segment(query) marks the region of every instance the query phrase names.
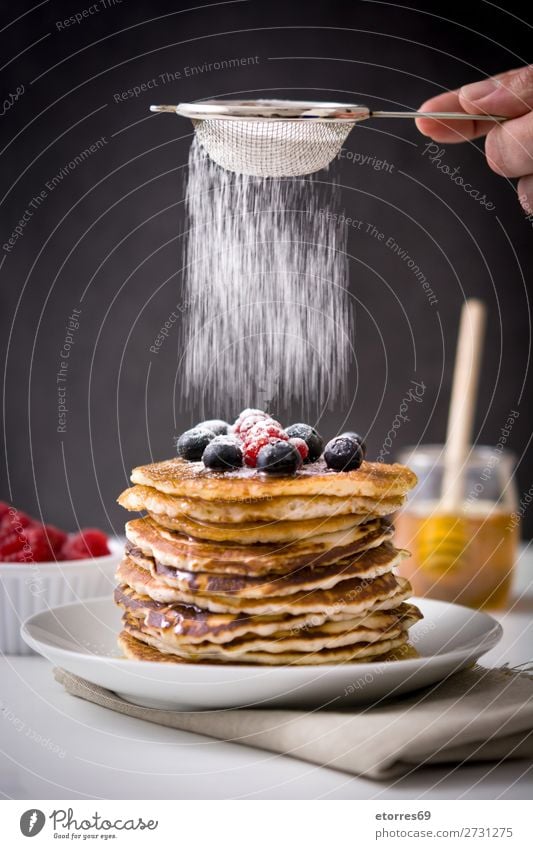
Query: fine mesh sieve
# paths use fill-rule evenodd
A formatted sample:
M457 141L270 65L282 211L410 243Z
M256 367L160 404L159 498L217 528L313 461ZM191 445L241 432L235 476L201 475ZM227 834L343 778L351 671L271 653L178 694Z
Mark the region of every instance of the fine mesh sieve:
M298 176L315 172L328 166L339 153L347 137L357 122L373 117L400 118L428 117L446 120L485 120L500 122L505 119L496 116L446 112L393 112L371 111L364 105L318 102L277 100L236 101L225 100L211 100L188 104L150 106L151 111L179 114L192 120L198 139L210 157L224 169L234 172L263 177Z

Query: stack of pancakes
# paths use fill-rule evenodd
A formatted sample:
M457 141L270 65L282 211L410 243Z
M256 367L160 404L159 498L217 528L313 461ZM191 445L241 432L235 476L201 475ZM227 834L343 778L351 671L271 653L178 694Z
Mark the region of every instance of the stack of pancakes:
M117 572L116 602L123 610L123 629L118 642L127 657L176 662L225 662L275 665L380 660L407 645L409 627L422 617L418 609L405 601L412 593L408 581L396 575L394 568L407 553L392 545L393 528L386 517L398 509L417 479L406 467L365 462L357 471L334 472L320 460L287 477L267 476L247 467L227 472L211 472L201 463L178 458L134 469L131 479L135 485L122 493L118 502L127 509L147 514L126 524L127 547Z

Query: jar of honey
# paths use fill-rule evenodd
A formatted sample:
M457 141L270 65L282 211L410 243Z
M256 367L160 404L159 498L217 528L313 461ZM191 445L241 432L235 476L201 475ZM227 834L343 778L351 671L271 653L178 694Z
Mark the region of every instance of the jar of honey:
M478 446L471 448L464 469L457 472L462 475L463 498L458 507L444 509L441 501L444 467L444 445L424 445L414 448L404 449L398 459L417 474L419 482L403 509L395 516L396 544L410 551L412 555L401 563L400 572L410 580L415 594L463 604L474 608L501 609L508 604L519 539L519 525L516 510L518 501L514 473L514 456L502 447Z

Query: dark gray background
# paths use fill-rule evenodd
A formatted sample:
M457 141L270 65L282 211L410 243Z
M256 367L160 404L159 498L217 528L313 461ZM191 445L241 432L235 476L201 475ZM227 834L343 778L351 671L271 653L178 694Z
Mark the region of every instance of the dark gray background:
M361 101L377 108L416 108L425 98L483 76L531 61L531 26L517 18L524 4L508 4L504 12L487 3L395 5L370 2L242 2L197 5L192 11L170 2L112 3L65 29L56 23L92 4L79 3L1 4L4 10L2 91L4 98L24 85L24 92L2 118L2 244L7 239L36 193L79 153L103 135L106 142L48 194L10 253L1 250L3 398L5 421L1 496L66 528L93 523L119 532L125 517L114 501L133 465L171 455L173 435L191 424L200 412L183 408L179 395L179 337L176 325L157 356L148 350L163 323L179 303L183 181L192 128L185 119L148 115L148 105L218 96L283 96ZM351 153L386 159L394 168L380 171L344 159L334 169L341 185L337 211L365 221L365 229L350 228L350 289L356 304L355 359L350 384L350 402L323 413L312 408L308 414L329 437L345 424L368 434L369 456L377 456L413 378L427 385L422 404L410 403L409 418L397 432L396 445L443 440L459 312L465 296L482 296L490 310L476 430L478 442L496 444L511 408L521 411L507 444L519 455L518 486L524 494L533 479L530 453L529 295L533 229L518 206L514 184L491 173L483 160L481 143L447 147L441 161L455 168L496 207L490 212L423 156L426 143L411 121L373 122L356 127L346 144ZM82 310L68 369L67 433L57 433L57 374L66 322L74 307ZM439 300L432 307L410 268L366 230L366 222L395 240L418 264ZM185 76L185 67L252 55L260 58L252 65ZM117 104L115 95L156 78L158 87ZM182 78L165 85L158 75L178 72ZM280 410L283 421L301 417L298 410Z

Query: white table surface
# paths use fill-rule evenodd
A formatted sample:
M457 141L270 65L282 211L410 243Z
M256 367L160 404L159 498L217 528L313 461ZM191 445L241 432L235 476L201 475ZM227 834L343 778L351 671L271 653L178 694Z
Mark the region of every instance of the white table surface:
M420 770L406 778L387 784L353 777L338 771L314 766L295 759L158 726L118 714L69 696L53 679L51 664L41 657L0 657L0 793L4 798L25 799L219 799L224 798L357 799L493 799L530 799L533 787L533 763L524 761ZM505 630L501 643L481 660L485 666L514 665L533 660L533 548L522 551L516 578L515 599L509 610L497 615Z

